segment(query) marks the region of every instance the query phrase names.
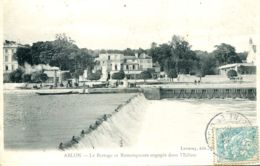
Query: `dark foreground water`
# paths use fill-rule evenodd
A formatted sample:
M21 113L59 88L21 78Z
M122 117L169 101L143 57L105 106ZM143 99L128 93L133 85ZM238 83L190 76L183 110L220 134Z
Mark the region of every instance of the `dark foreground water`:
M72 95L40 96L33 93L17 92L13 93L9 92L4 94L4 145L6 149L22 149L20 150L31 149L39 150L56 149L60 142L65 142L71 139L73 135L79 135L82 129L87 129L90 124L94 123L96 119L104 114L110 113L120 104L124 102L135 94L109 94L77 95L79 94Z

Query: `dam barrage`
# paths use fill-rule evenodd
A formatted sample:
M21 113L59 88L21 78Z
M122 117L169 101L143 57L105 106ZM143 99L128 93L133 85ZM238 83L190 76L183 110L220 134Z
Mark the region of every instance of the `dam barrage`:
M85 149L92 148L96 149L111 148L123 148L146 149L169 149L183 147L207 147L204 135L205 129L208 122L215 114L227 111L240 113L246 116L252 124L256 123L256 102L251 100L243 99L199 99L174 99L152 100L147 100L142 93L130 99L129 101L122 105L108 118L104 121L94 130L80 138L78 143L69 146L68 149Z

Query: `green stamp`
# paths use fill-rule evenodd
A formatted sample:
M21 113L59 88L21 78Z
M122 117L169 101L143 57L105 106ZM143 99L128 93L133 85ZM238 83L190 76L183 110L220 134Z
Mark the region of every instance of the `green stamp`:
M216 155L215 161L217 164L234 163L248 163L258 161L259 157L258 146L258 128L255 126L245 126L243 127L225 127L215 128L214 131L214 152Z

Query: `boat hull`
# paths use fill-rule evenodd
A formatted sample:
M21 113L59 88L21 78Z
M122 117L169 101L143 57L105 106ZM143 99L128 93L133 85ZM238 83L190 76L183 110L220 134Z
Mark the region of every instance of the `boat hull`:
M36 92L36 94L41 95L64 95L73 94L77 94L74 92L71 91L67 92Z

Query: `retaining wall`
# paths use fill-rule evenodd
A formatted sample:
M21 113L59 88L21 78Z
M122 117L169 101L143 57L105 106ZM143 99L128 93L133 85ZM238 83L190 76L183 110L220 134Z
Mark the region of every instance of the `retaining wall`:
M167 98L194 98L201 99L205 98L209 99L216 98L244 98L252 100L256 100L256 88L251 87L253 88L145 88L144 90L144 94L147 99L152 100L157 100Z

